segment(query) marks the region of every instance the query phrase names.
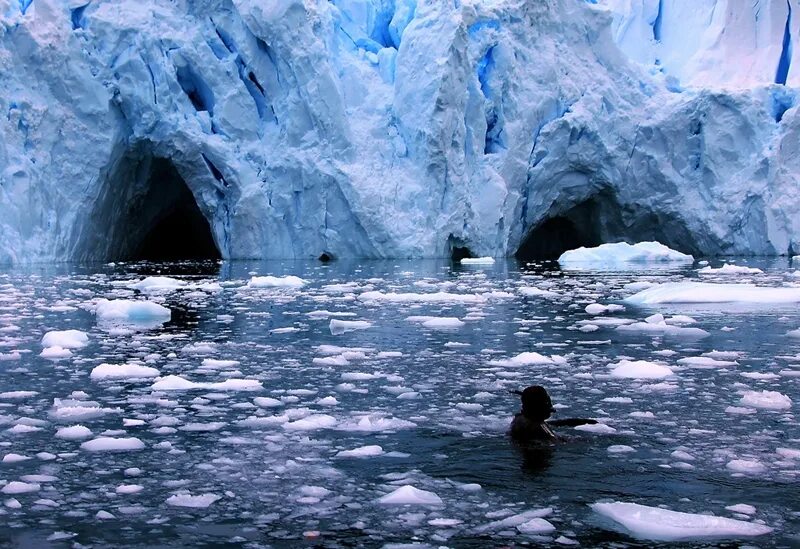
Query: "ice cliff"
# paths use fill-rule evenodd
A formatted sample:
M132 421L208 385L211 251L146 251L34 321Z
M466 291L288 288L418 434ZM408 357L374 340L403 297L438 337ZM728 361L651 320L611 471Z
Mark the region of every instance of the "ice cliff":
M0 262L43 260L106 260L147 256L147 250L173 238L200 255L218 253L228 258L425 257L451 254L556 256L566 248L623 240L655 240L693 255L799 253L800 217L800 119L794 106L800 71L793 62L794 45L800 35L800 0L789 0L239 0L0 0Z

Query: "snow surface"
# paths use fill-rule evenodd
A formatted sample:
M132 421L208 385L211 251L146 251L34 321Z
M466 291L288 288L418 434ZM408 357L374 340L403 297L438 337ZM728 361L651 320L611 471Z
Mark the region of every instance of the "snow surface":
M132 254L161 212L155 207L136 210L151 190L155 159L168 159L186 182L224 258L448 257L455 247L467 247L474 256L513 256L530 233L553 217L593 222L586 240L652 239L697 254L786 254L797 248L794 235L800 234L797 139L799 124L793 88L800 80L785 37L798 37L798 17L790 17L791 2L721 3L713 1L541 0L531 5L512 0L458 2L281 0L209 3L126 0L88 3L4 0L0 7L0 45L0 189L0 263L55 259L111 260Z
M680 512L632 503L616 502L614 503L597 503L590 505L595 512L617 522L637 538L656 541L680 541L713 538L733 539L763 535L771 532L772 528L761 524L721 517Z

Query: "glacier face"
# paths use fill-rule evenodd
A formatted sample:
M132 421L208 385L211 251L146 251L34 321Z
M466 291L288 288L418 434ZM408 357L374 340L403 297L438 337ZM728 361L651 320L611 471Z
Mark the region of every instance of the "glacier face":
M693 255L796 253L800 203L796 86L800 78L791 56L800 25L799 1L758 0L744 8L725 0L321 0L0 0L0 262L47 260L110 260L133 256L160 220L192 196L223 258L404 257L441 257L463 247L478 255L554 256L569 247L621 240L655 240Z

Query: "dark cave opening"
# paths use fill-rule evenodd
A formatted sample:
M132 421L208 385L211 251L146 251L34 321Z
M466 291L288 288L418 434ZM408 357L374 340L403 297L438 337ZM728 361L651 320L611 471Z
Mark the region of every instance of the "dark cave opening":
M161 261L216 260L221 259L221 255L214 240L209 223L199 208L191 191L172 163L165 159L157 158L152 161L145 193L137 199L129 203L130 207L123 230L133 237L129 242L125 259L133 261Z
M583 246L587 247L596 246L602 243L597 235L592 234L584 230L573 221L565 217L557 216L545 221L529 234L517 252L516 257L521 260L556 260L563 252Z
M565 251L581 247L593 247L612 240L619 240L610 228L621 225L618 221L620 208L612 192L600 192L571 208L545 219L530 230L515 254L516 258L522 261L555 260Z

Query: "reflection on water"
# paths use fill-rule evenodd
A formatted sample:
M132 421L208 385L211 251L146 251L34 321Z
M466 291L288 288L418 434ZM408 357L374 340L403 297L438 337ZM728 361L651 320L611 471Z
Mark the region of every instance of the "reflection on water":
M800 432L793 412L800 399L800 340L785 335L800 326L797 307L728 310L672 307L659 312L691 315L710 337L693 339L625 333L583 311L589 302L617 303L632 292L627 284L695 278L692 268L621 272L561 272L555 264L463 266L440 261L333 262L254 262L35 266L0 273L0 455L13 455L0 464L0 479L38 485L34 492L3 494L1 540L16 546L114 545L375 546L397 542L464 547L548 544L575 541L585 546L654 546L614 531L587 507L597 501L629 501L689 512L736 516L724 507L745 502L757 508L754 517L776 528L776 533L753 541L760 546L791 546L798 543L798 510L795 489L800 463L789 450L800 448ZM594 416L610 428L603 434L559 428L566 441L555 445L519 446L504 435L519 401L507 391L532 384L546 385L558 407L555 417ZM92 300L101 299L152 299L170 307L173 319L155 328L96 324ZM89 373L100 363L134 363L194 382L194 389L155 391L152 379L91 379ZM59 427L83 424L96 436L139 438L146 447L139 451L91 453L80 447L83 441L55 436ZM60 360L42 359L40 340L45 331L75 329L89 333L89 345ZM623 359L660 361L675 371L669 379L641 380L611 378L608 365ZM406 483L439 496L442 506L384 506L376 500ZM790 410L750 410L739 402L744 390L773 390L793 399ZM144 295L130 288L130 282L152 275L177 277L191 284L178 290ZM555 533L522 534L509 518L546 507ZM734 366L705 368L682 365L678 360L714 351L736 352ZM786 260L758 264L767 274L745 278L760 284L792 284ZM304 287L246 288L252 275L299 276L309 281ZM174 495L211 496L208 507L176 507L166 503ZM60 420L54 399L97 413ZM370 327L332 335L330 319L369 322ZM445 330L425 326L430 317L457 317L464 324ZM639 321L656 311L629 308L606 317ZM525 351L555 359L517 365L507 360ZM355 459L337 453L377 445L381 454ZM229 390L241 378L262 383L259 391ZM421 300L410 294L452 293L439 301ZM736 460L751 464L743 474L729 467ZM547 295L525 295L521 288L537 288Z

